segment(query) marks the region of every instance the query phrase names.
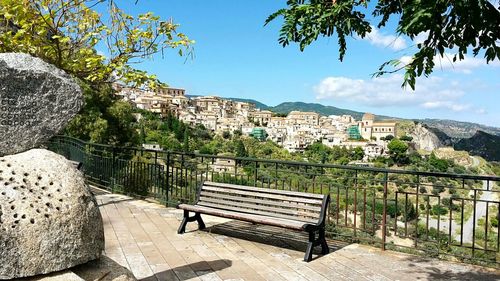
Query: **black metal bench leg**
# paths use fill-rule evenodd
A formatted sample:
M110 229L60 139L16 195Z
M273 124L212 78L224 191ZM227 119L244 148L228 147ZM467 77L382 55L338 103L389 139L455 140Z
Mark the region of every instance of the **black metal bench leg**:
M196 213L195 216L199 226L199 230L202 230L206 228L206 227L203 220L202 219L201 215L200 213Z
M314 248L315 240L315 235L314 231L310 231L309 234L309 240L305 254L304 259L305 262L308 262L312 260L312 253Z
M319 240L321 244L322 250L322 254L324 255L329 253L329 248L326 241L325 234L325 230L326 229L322 228L319 233Z
M180 226L179 227L177 232L178 234L182 234L185 233L185 229L187 224L189 220L189 211L185 210L184 211L184 216Z

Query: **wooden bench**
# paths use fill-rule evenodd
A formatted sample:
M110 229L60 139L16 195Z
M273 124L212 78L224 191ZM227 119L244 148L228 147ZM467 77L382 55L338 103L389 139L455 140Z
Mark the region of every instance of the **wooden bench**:
M325 195L261 188L222 183L204 182L198 189L195 205L181 204L176 207L184 210L184 217L178 230L178 234L183 234L188 222L198 221L199 229L204 229L205 225L200 215L204 214L262 224L281 227L298 231L305 231L309 233L309 240L304 259L307 262L311 260L313 248L320 245L322 249L322 254L327 254L329 250L325 238L325 220L330 199L329 195ZM194 212L194 216L189 217L189 212Z

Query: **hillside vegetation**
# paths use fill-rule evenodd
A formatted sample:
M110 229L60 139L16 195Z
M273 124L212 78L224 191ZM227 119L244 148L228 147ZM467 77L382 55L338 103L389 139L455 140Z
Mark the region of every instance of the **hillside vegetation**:
M473 155L477 155L481 156L486 159L492 161L500 161L500 136L492 135L482 131L477 131L475 135L470 138L459 140L454 146L456 150L462 150L469 151Z

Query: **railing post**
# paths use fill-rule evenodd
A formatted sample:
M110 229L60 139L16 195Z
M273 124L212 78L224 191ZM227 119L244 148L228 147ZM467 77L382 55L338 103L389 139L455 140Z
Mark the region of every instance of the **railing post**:
M275 166L275 189L278 189L278 164L276 161Z
M187 180L187 170L185 174L184 175L185 161L184 156L184 152L182 152L181 157L181 164L180 179L180 183L181 184L177 183L178 188L180 185L180 196L183 200L185 198L182 198L183 194L182 191L184 184L185 186L185 180L184 178L185 176ZM186 188L186 194L187 192L187 186Z
M87 169L87 166L91 168L91 173L93 176L94 171L93 170L93 163L95 162L91 160L93 160L91 157L90 145L87 143L85 145L84 143L85 157L86 158L83 165L84 169Z
M383 200L383 209L382 228L382 250L386 251L386 231L387 203L387 198L388 188L387 184L388 178L388 174L386 171L384 174L384 181Z
M354 237L358 236L357 235L357 198L358 180L358 171L356 168L355 172L354 185L354 214L353 218L354 226Z
M473 211L473 223L472 228L473 226L472 233L472 258L474 258L475 254L475 247L476 229L476 215L477 199L478 201L477 194L477 189L474 188L474 192Z
M415 207L416 213L415 232L414 247L417 248L418 238L419 233L418 232L419 214L419 201L420 183L420 177L421 176L417 175L416 195L416 209Z
M255 163L254 179L254 186L257 186L258 168L257 162L255 159L254 163Z
M166 164L166 177L165 196L165 201L166 207L168 204L169 197L170 183L170 151L167 151Z
M111 176L112 180L111 187L113 193L114 191L114 185L116 182L116 162L116 147L114 146L112 146L112 161Z
M237 176L238 178L237 173L238 169L237 164L238 164L238 160L234 159L234 183L239 184L238 181Z

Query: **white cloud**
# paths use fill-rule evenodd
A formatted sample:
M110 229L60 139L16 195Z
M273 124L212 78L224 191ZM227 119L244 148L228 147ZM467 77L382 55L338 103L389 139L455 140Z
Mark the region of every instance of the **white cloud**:
M472 109L470 104L459 104L454 102L446 101L429 101L421 104L421 107L428 109L442 109L440 108L448 109L455 112L460 112Z
M385 48L388 47L393 50L398 51L407 48L407 44L405 40L401 37L398 37L394 35L386 35L381 33L379 29L374 26L371 26L372 29L370 33L368 33L364 39L368 40L371 44L377 46Z
M440 55L434 57L435 69L439 69L445 71L449 70L450 71L461 73L468 74L472 73L472 70L480 67L487 66L500 67L500 61L496 60L491 62L487 64L484 58L473 57L465 55L463 60L458 60L458 56L456 62L453 62L453 54L449 53L446 53L442 56L438 56ZM404 56L399 59L403 64L407 64L412 61L412 57L408 56Z
M454 54L446 53L442 57L438 56L433 59L437 68L444 70L451 70L455 72L470 74L472 70L480 67L487 66L486 60L483 58L474 57L468 56L464 56L464 60L458 60L458 56L456 62L453 62L453 58ZM500 61L496 60L497 61L490 62L489 65L497 67L500 66Z
M317 100L325 100L346 101L362 105L376 107L419 107L430 110L445 110L455 112L473 111L480 112L485 111L468 103L464 103L461 99L464 94L463 87L456 81L447 81L438 77L433 77L419 80L415 91L401 88L401 84L404 76L397 74L371 79L353 79L345 77L327 77L314 87Z
M487 113L485 109L481 108L480 108L476 110L476 113L479 114L486 114Z
M429 33L427 30L426 32L422 32L418 34L418 35L414 37L413 41L415 44L419 44L424 42L428 37Z

